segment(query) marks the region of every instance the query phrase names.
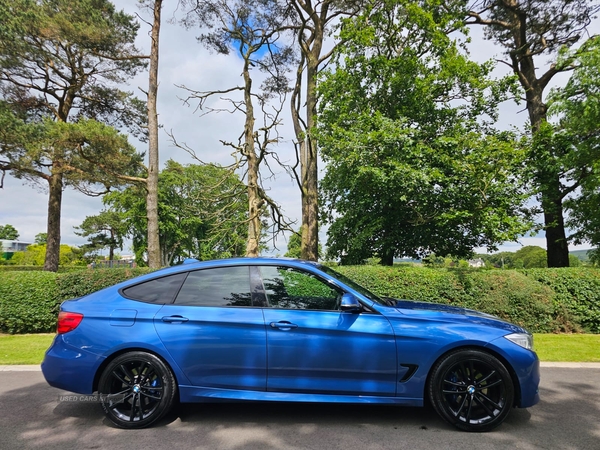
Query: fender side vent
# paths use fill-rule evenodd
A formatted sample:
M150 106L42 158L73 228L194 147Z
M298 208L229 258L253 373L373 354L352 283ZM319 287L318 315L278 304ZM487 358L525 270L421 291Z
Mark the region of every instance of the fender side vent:
M400 366L407 369L403 376L402 377L399 381L401 383L408 381L414 374L418 368L418 365L410 364L400 364Z

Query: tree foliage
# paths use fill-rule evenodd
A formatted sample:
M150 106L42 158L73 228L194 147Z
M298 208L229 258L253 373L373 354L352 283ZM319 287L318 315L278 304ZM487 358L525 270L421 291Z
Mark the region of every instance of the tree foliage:
M186 257L207 259L244 255L247 226L247 208L244 198L244 186L237 176L223 168L211 165L182 165L169 159L159 176L158 209L161 256L161 265L165 266ZM126 235L131 238L138 263L144 263L147 246L147 226L144 196L140 186L132 186L123 190L107 194L103 200L109 211L119 214L126 228Z
M15 227L9 224L5 224L7 225L0 225L0 239L10 240L14 240L18 239L19 235L19 233Z
M321 84L320 143L327 170L322 182L323 217L329 223L328 254L347 263L358 263L372 256L379 256L384 264L391 264L395 256L422 257L432 252L440 255L467 256L478 246L493 247L502 241L513 240L529 226L522 210L525 193L517 179L523 156L509 133L497 133L485 123L495 118L495 109L504 86L487 79L492 66L470 62L446 33L461 25L461 16L433 2L420 7L412 2L373 2L371 9L357 19L344 22L341 35L344 44L338 49L337 68L328 73Z
M81 248L86 253L90 253L94 254L99 250L109 248L109 260L113 261L115 249L122 249L125 235L127 231L123 215L116 211L103 210L97 216L87 216L80 226L76 228L75 234L84 237L88 237L88 243Z
M12 257L11 263L17 265L24 265L43 266L45 261L47 246L46 244L33 244L28 246L25 251L15 252ZM65 244L60 244L59 263L61 266L82 264L81 257L83 252L79 249Z
M561 267L569 265L568 245L565 227L563 200L571 191L569 186L564 187L560 165L555 162L562 159L563 148L555 142L550 142L549 130L546 125L548 109L544 94L549 83L559 73L573 69L570 61L558 61L559 53L575 45L586 33L586 29L600 7L596 1L582 0L530 0L526 1L504 0L478 0L469 5L467 24L484 25L486 36L504 47L506 58L504 62L519 79L529 117L532 137L527 163L532 167L530 179L542 208L548 252L548 267Z
M564 192L571 195L563 202L569 213L567 225L574 232L569 238L576 244L589 243L595 246L600 246L600 165L600 76L598 72L600 65L600 37L595 37L586 42L583 46L574 52L565 53L564 58L576 67L565 87L551 91L549 103L551 116L557 119L549 133L553 145L561 150L560 157L553 160L558 165Z
M138 28L132 16L116 11L113 4L106 0L16 0L0 3L0 17L7 19L0 32L0 121L7 126L7 132L0 134L0 170L11 172L14 176L44 185L49 190L46 270L57 271L59 261L60 223L62 192L65 187L73 187L90 194L117 182L117 174L130 175L138 170L140 157L113 126L126 128L133 135L144 135L143 104L130 93L123 91L116 86L136 74L144 64L134 43Z

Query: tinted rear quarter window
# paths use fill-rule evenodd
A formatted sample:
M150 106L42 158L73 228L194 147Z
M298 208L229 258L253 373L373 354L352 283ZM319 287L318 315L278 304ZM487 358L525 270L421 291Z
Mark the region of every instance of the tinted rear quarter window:
M163 304L168 304L172 302L188 273L186 272L176 274L146 281L127 288L122 289L122 294L127 298L148 303Z

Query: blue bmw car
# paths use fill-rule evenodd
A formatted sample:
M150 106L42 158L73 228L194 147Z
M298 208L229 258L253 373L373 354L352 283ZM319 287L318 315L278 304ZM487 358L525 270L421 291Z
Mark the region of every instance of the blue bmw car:
M175 403L226 400L359 403L423 406L428 400L443 420L465 431L489 431L502 423L513 407L526 408L538 403L539 361L533 349L532 336L522 328L489 315L462 308L379 297L349 279L318 263L281 259L243 258L200 262L194 260L130 280L77 299L64 302L60 309L56 336L41 366L49 385L81 394L97 393L106 416L121 428L145 428L162 418Z

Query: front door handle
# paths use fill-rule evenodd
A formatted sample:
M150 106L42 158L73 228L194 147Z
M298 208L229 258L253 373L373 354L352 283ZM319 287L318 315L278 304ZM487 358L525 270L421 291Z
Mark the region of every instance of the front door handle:
M298 325L292 323L287 321L282 321L278 322L271 322L270 324L271 328L283 330L288 330L298 328Z
M168 316L162 317L162 321L168 323L183 323L188 321L189 319L185 317L177 315L173 315L175 316Z

